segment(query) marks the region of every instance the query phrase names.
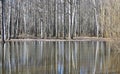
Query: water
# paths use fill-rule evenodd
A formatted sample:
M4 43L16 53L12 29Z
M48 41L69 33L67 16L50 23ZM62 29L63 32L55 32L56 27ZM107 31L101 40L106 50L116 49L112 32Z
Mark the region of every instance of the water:
M98 41L55 41L57 42L53 41L11 41L13 42L8 42L4 44L5 45L0 44L0 73L3 74L119 74L119 70L120 68L118 67L119 65L119 54L113 53L113 48L111 43L110 42Z

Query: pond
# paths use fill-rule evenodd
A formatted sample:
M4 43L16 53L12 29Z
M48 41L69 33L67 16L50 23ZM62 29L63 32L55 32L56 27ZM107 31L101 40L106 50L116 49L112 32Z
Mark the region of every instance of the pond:
M9 41L11 42L7 42L3 45L4 44L0 43L0 74L119 74L120 69L119 65L120 61L119 57L120 59L119 53L113 51L112 43L111 42L99 41Z

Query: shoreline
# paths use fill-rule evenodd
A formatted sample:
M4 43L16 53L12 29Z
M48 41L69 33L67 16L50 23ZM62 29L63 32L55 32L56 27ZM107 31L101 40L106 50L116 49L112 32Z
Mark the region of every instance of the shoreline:
M21 38L15 39L5 40L5 42L14 41L114 41L114 39L110 38L104 38L98 37L100 38L94 37L74 37L73 39L69 39L65 38L67 39L57 38L59 39L51 38L42 39L38 38L23 38L25 39ZM0 38L0 43L2 41Z

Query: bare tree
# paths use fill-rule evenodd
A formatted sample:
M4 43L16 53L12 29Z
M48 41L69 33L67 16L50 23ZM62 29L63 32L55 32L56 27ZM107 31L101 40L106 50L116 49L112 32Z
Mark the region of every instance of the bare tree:
M97 29L96 34L98 38L99 36L99 27L98 16L97 9L96 0L91 0L93 1L94 9L95 21L95 22Z
M5 32L5 24L6 26L5 21L5 0L2 0L2 22L1 29L2 27L1 31L2 37L2 41L4 44L6 35Z
M11 39L11 35L12 29L11 31L12 27L12 10L13 4L13 0L9 0L9 6L10 4L9 9L9 19L8 23L9 21L8 26L8 39L10 40Z

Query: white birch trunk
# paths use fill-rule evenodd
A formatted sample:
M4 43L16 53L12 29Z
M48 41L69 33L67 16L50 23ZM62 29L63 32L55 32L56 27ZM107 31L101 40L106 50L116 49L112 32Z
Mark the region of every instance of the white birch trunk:
M99 36L99 26L98 17L97 8L96 1L95 0L91 0L93 1L94 9L95 20L97 29L96 34L98 38Z
M23 12L24 24L24 29L26 35L26 9L24 4L26 3L24 2L23 6L23 10L24 14Z
M43 38L43 22L41 20L41 38Z
M9 33L10 29L10 23L11 11L11 0L9 0L9 4L8 15L8 24L7 22L8 26L8 38L10 38L10 31Z
M76 0L73 0L74 4L72 5L74 5L72 13L72 31L73 35L72 33L73 36L75 32L75 28L76 28L74 21L75 23L75 19L76 7Z
M72 38L71 37L71 30L70 32L71 28L70 30L71 26L71 21L72 23L71 18L71 3L70 5L71 1L72 0L69 0L69 26L68 39Z
M55 14L56 18L55 17L56 21L55 23L56 27L56 38L58 35L58 27L57 29L58 21L57 19L58 17L57 10L58 12L57 5L57 0L55 0L56 4L55 6L56 6L55 12L56 16Z

